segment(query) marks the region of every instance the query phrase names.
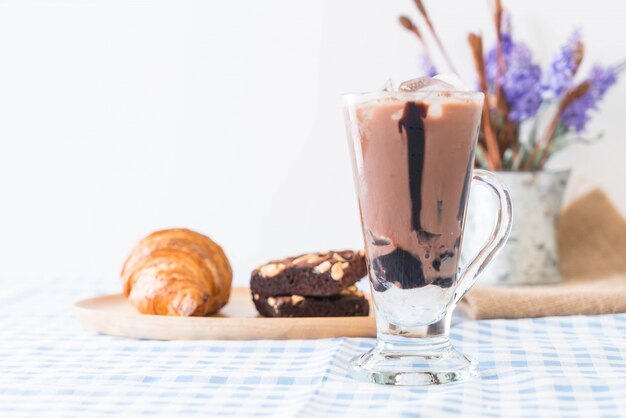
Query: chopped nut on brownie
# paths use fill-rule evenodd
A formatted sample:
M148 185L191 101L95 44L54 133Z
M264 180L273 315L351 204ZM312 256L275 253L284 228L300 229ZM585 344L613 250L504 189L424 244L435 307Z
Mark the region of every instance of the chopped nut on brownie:
M362 251L330 251L318 253L310 253L273 261L259 267L252 272L250 286L253 293L263 296L289 295L312 296L326 296L337 295L344 289L352 285L367 274L365 257Z

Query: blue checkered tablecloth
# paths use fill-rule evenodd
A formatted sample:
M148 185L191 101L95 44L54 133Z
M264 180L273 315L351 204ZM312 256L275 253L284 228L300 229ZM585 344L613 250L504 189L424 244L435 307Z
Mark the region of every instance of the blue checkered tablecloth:
M0 417L145 417L275 416L280 417L367 416L404 417L425 416L539 417L568 416L577 417L626 416L626 315L588 316L536 319L465 322L454 327L452 334L455 344L480 361L480 377L474 381L449 387L425 388L388 387L352 381L347 375L346 364L352 356L372 346L374 339L339 339L275 341L164 341L136 340L98 335L82 330L73 315L72 304L77 299L118 290L118 284L105 281L26 280L1 280L0 285Z

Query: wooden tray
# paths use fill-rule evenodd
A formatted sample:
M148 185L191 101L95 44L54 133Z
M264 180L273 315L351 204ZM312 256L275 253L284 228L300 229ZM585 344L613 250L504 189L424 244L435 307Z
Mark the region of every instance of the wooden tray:
M308 339L342 337L372 337L376 335L374 317L272 318L259 317L251 299L249 288L233 288L229 302L217 315L208 317L179 317L139 314L121 294L102 296L83 300L76 303L75 308L79 321L85 329L105 334L116 336L165 340L194 340L211 339L234 340L269 339Z

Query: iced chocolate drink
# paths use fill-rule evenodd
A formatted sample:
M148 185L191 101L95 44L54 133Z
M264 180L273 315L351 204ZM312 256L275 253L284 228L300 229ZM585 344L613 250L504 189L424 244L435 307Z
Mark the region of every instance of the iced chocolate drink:
M356 184L373 289L378 293L431 286L437 286L431 292L415 295L422 298L420 309L400 315L400 322L422 323L423 311L440 311L448 301L445 293L456 281L464 218L482 106L482 96L470 93L427 90L423 92L385 92L363 100L350 109L348 117L349 129L353 136L351 151L356 169ZM447 85L437 82L434 87L441 88Z
M468 188L474 156L474 145L480 120L481 104L451 97L437 96L435 100L411 101L393 99L363 103L357 110L356 121L360 135L359 141L360 165L358 178L361 208L368 249L372 262L374 284L377 291L384 291L393 286L406 289L431 285L449 288L456 280L458 256Z
M390 89L375 93L345 96L345 111L363 232L379 335L428 335L430 330L447 328L446 318L463 290L458 286L463 279L458 269L467 199L473 175L474 156L482 110L483 94L460 91L442 81L424 78L403 83L398 90ZM481 264L487 259L475 260Z

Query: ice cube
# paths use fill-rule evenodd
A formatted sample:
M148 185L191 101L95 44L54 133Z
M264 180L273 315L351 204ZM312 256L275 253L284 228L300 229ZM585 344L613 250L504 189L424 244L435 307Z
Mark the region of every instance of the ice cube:
M394 89L394 84L392 79L390 77L385 83L383 89L384 92L393 92L395 88Z
M454 87L454 91L468 91L470 90L464 82L455 74L439 74L433 77L436 79L442 81Z
M430 91L468 91L467 87L459 77L453 74L439 74L432 78L430 77L422 77L405 81L399 85L399 90L403 92Z
M422 77L418 78L405 81L399 85L399 91L404 92L431 91L454 91L455 89L454 85L450 84L445 81L436 78L426 77Z

